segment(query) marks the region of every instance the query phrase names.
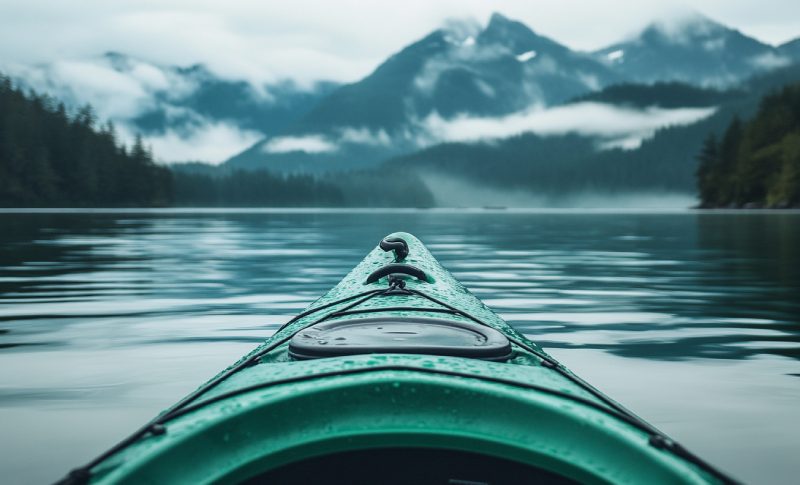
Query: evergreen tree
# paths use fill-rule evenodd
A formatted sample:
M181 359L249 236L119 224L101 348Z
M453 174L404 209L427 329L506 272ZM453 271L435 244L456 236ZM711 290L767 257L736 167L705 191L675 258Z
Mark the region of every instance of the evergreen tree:
M770 204L780 204L784 206L795 205L800 204L800 133L791 133L782 140L782 160L781 168L773 184L769 187L767 197Z
M123 145L118 144L113 124L97 127L97 117L90 105L83 106L72 116L64 105L47 96L41 96L34 92L26 93L13 86L9 78L0 75L0 207L106 207L129 206L161 206L170 204L172 199L172 178L169 170L154 163L152 153L144 149L139 136L133 154L128 154Z
M712 131L704 141L703 146L699 155L695 157L699 164L696 174L700 200L702 205L713 205L718 199L718 188L721 182L719 143L715 134Z
M737 114L733 119L725 132L721 141L719 153L719 171L717 193L717 203L720 205L727 205L735 201L736 187L734 181L734 174L736 170L738 153L742 134L742 123Z
M745 123L735 117L726 131L719 148L718 175L706 159L711 158L710 147L706 146L697 158L700 162L697 174L697 183L703 203L724 206L729 204L742 205L774 205L787 206L800 203L800 82L783 88L764 97L754 118Z

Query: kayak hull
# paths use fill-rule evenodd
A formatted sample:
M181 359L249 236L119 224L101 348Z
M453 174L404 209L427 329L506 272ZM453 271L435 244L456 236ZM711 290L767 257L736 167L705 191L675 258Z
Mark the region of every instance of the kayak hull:
M565 483L602 484L711 484L734 482L673 443L649 425L579 379L503 321L450 275L416 238L403 232L391 235L408 241L409 253L403 262L424 273L402 278L402 283L382 277L366 283L375 270L397 262L393 254L376 248L343 281L251 353L156 420L117 449L91 464L85 483L110 484L186 484L231 485L255 483L296 465L339 455L353 467L364 466L358 456L376 456L374 450L407 450L380 455L388 458L427 451L500 459L556 476ZM374 318L378 315L399 319L433 318L486 326L503 334L511 344L511 355L503 362L439 355L380 353L298 360L290 354L290 340L301 330L320 323ZM382 469L400 465L386 462Z
M492 382L482 382L421 371L409 366L409 370L379 370L312 380L245 393L236 398L209 405L202 414L196 413L167 426L167 434L145 439L134 452L139 459L127 460L105 478L107 483L194 483L221 484L238 483L258 473L309 458L347 451L380 447L434 448L465 451L500 457L543 468L585 484L630 483L708 483L704 480L686 481L695 471L680 460L648 445L648 434L608 418L602 411L553 395ZM363 360L365 366L381 366L379 355Z

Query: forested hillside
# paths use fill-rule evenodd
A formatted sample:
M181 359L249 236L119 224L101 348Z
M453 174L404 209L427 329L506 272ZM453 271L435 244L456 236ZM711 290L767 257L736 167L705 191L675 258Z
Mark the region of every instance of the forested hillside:
M198 163L174 164L175 205L190 207L431 207L434 203L433 196L416 174L385 170L358 171L316 176L307 174L285 175L262 170L248 171L241 169L229 169Z
M766 94L786 84L800 80L800 65L796 64L754 77L735 90L724 92L693 87L676 83L658 84L650 86L626 84L611 87L580 99L635 105L641 107L655 105L666 107L674 103L701 106L723 102L712 116L689 125L668 127L658 130L652 138L645 139L638 149L596 150L596 139L572 134L546 137L528 134L505 139L471 143L452 143L435 146L419 152L387 161L386 166L403 166L410 170L430 171L500 188L519 188L549 195L562 195L587 190L611 193L653 191L663 191L695 194L697 189L695 174L698 162L695 157L709 133L722 134L734 118L748 119L756 114L761 98Z
M575 98L571 103L589 101L642 108L657 106L664 108L703 107L719 105L745 96L745 92L737 89L721 91L717 89L700 87L680 82L657 82L651 85L628 83L616 84L594 92Z
M130 151L116 139L113 124L99 126L91 108L87 106L75 113L69 113L63 104L57 103L51 98L33 93L27 94L15 88L7 77L0 76L0 207L124 207L169 205L172 200L172 178L170 170L156 165L151 154L138 139Z
M744 123L738 117L733 119L721 139L712 133L705 141L702 151L697 158L700 163L697 173L697 183L703 207L759 207L765 205L784 207L800 204L800 83L795 83L767 96L763 100L755 117Z

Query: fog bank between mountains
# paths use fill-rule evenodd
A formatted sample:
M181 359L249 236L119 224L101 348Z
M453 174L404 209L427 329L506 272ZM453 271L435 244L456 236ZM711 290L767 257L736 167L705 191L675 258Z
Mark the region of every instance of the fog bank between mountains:
M506 138L528 132L544 136L574 133L586 136L598 137L603 140L602 148L620 147L627 149L639 148L643 139L651 137L657 129L668 126L686 125L714 114L715 108L689 108L669 109L650 107L643 109L592 102L584 102L546 109L534 109L498 118L482 118L463 116L450 120L445 120L435 114L425 120L424 125L433 140L437 142L468 142L491 139Z

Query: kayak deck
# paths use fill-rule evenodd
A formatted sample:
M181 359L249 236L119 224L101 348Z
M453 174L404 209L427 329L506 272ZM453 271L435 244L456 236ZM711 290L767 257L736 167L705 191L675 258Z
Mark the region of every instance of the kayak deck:
M73 483L247 484L288 482L286 477L295 477L297 483L517 483L520 475L546 483L623 484L628 483L671 484L736 483L606 396L588 385L503 321L445 270L416 238L406 233L395 233L383 241L405 240L409 254L403 259L397 241L391 252L376 248L337 285L254 350L118 446L73 474ZM334 349L355 334L341 332L320 344L319 329L336 331L349 325L373 331L381 321L422 325L435 321L462 329L477 326L499 333L508 344L507 355L484 359L397 350L378 354L368 344L359 352L360 341ZM308 349L292 338L301 338L304 330L315 343ZM477 332L476 342L491 341L493 333Z

